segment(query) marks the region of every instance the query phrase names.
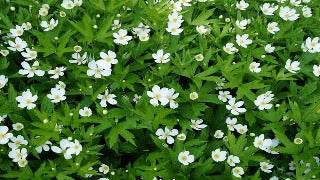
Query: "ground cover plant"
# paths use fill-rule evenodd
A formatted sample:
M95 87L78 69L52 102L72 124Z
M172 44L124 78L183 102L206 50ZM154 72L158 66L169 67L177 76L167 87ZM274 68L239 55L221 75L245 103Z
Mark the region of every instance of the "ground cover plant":
M319 126L320 114L320 0L118 0L0 0L0 179L7 179L176 179L215 179L219 180L240 179L304 179L320 179L320 130Z

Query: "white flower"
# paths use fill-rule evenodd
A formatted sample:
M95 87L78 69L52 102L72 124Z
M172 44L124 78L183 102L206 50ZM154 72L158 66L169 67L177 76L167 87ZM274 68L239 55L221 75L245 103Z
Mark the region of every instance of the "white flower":
M51 146L51 150L56 153L61 153L63 154L65 159L71 159L72 157L72 155L68 153L67 152L67 148L70 148L71 146L71 142L66 139L62 139L60 142L60 147L56 146Z
M56 84L55 88L60 89L65 89L66 88L66 84L64 82L60 81L59 80L58 84Z
M273 93L271 99L270 97L266 97L265 94L262 94L261 96L260 94L254 102L255 105L258 106L259 110L270 109L271 109L272 105L273 104L268 104L272 99L273 101Z
M149 39L149 34L142 32L138 35L138 36L141 42L142 41L148 41Z
M170 35L175 35L175 36L180 34L183 30L184 29L180 28L181 25L180 24L170 23L169 21L168 26L166 29L168 33L169 32L172 34Z
M261 68L260 67L259 68L260 64L261 63L254 62L250 63L249 68L249 70L252 72L258 73L261 72Z
M81 6L83 2L83 0L74 0L74 5L77 6Z
M305 6L302 8L303 16L307 18L312 17L312 12L311 8L307 7L309 6Z
M156 135L157 135L159 139L164 139L164 140L166 139L168 144L173 144L174 142L174 138L171 136L176 136L178 134L178 130L176 129L169 130L167 126L165 128L165 130L164 130L160 128L156 131Z
M260 162L260 169L264 172L269 173L273 172L270 170L275 166L271 164L266 162Z
M142 23L141 22L138 26L138 27L133 28L132 33L133 31L133 34L140 36L144 35L148 35L148 34L150 31L149 26L145 25Z
M142 96L137 95L139 94L134 94L133 102L138 103L138 102L141 98Z
M241 174L242 176L244 173L244 171L242 167L236 167L232 169L232 174L236 177L241 178Z
M65 91L65 89L56 88L52 88L51 90L51 94L48 94L47 96L51 101L53 103L58 103L62 101L66 100Z
M104 94L100 94L96 97L99 99L101 99L100 105L103 107L107 107L107 102L112 105L118 104L117 103L117 102L114 98L117 96L113 94L110 94L108 89L106 89Z
M248 39L249 35L247 34L242 35L242 36L237 34L236 37L236 41L238 45L242 47L247 48L247 44L248 45L252 44L252 40Z
M28 48L25 49L26 52L21 52L21 54L24 58L25 56L25 61L29 61L37 58L37 51L33 50L31 50Z
M73 59L68 61L71 63L77 63L77 65L85 64L87 61L87 52L86 52L82 55L82 57L80 53L73 53L72 56Z
M313 66L313 73L316 77L319 77L320 76L320 65L317 66L317 65L315 65ZM0 85L0 88L1 88L1 85ZM0 79L2 79L0 78ZM0 84L2 84L0 83Z
M234 166L238 163L240 163L240 160L238 156L230 155L229 155L227 159L227 163L231 166L233 167Z
M267 28L268 32L272 33L270 34L276 34L274 33L280 31L280 30L278 26L278 23L276 22L270 22L272 23L268 23Z
M14 136L13 135L12 133L7 133L9 129L7 126L0 126L0 144L7 144L10 138Z
M112 25L112 30L113 30L117 29L121 27L121 24L119 20L114 20L113 24Z
M22 96L20 96L16 97L16 101L17 100L19 104L18 103L18 107L22 108L26 108L25 107L29 110L34 108L37 106L33 103L38 99L38 96L36 95L33 96L31 92L30 93L30 89L27 89L27 91L22 92Z
M190 2L193 0L179 0L179 2L181 2L183 6L191 6Z
M21 148L23 149L12 149L8 154L9 157L11 158L13 162L17 162L21 160L26 159L27 155L27 149L25 148Z
M8 78L6 76L2 75L0 75L0 89L4 87L8 81Z
M79 142L79 141L75 139L75 140L74 142L70 142L69 148L68 148L66 153L71 154L79 155L79 154L82 150L82 146Z
M25 167L28 163L29 162L25 159L22 159L18 161L19 168L20 167Z
M27 45L26 41L22 40L20 37L16 37L15 40L15 42L14 42L10 40L9 39L8 44L11 46L9 47L8 48L8 49L14 51L18 51L20 52L24 50L27 46Z
M51 150L50 149L49 145L53 145L52 144L50 141L46 141L45 143L35 148L38 153L41 153L43 151L41 150L47 151Z
M45 28L44 31L49 31L54 29L58 24L58 20L54 20L52 17L49 23L46 21L41 21L40 26L41 24L41 27Z
M273 53L275 49L276 48L271 45L272 44L267 44L264 48L267 53Z
M289 72L294 73L298 73L295 71L299 71L300 69L299 65L301 64L297 61L290 62L292 61L289 59L286 61L285 69L286 68Z
M183 164L184 165L188 165L193 162L194 162L194 155L190 155L190 152L188 151L182 151L184 152L180 152L178 156L178 158L179 162Z
M231 99L233 97L231 96L229 91L219 91L218 99L222 101L222 102L226 102L229 100L227 99Z
M101 59L96 62L98 65L99 66L107 69L110 68L110 65L115 64L119 63L118 62L117 58L116 60L116 56L115 52L109 50L107 53L103 52L100 52L100 55Z
M244 108L239 108L245 103L242 101L237 102L235 101L236 99L234 98L230 98L232 99L229 99L228 103L230 104L226 105L227 110L230 110L233 115L239 115L239 113L247 112L246 111L246 109Z
M75 5L74 5L73 1L69 0L63 0L62 4L61 5L62 7L66 9L70 9L74 8Z
M206 29L205 26L196 26L196 29L198 33L202 35L207 33L208 31L207 27Z
M224 138L223 137L224 133L220 130L216 130L214 134L214 137L218 139Z
M213 153L211 155L214 161L218 162L222 162L222 161L226 160L226 156L227 152L226 151L222 151L219 149L217 149L211 152Z
M42 8L44 7L40 8L39 12L38 12L40 16L47 16L48 14L48 9L46 8Z
M49 70L48 73L48 74L52 74L53 75L49 78L57 79L60 77L58 76L63 76L64 74L65 69L66 71L66 67L62 66L61 67L57 67L53 70Z
M152 91L147 91L147 95L151 98L150 103L151 105L155 106L159 105L159 101L162 103L160 104L164 104L168 103L168 100L166 96L167 94L168 89L166 88L159 89L161 88L157 85L154 85L152 89Z
M186 139L186 135L184 133L180 133L182 134L177 135L177 139L183 141L187 140Z
M238 50L236 47L235 48L233 43L227 43L223 48L224 51L229 54L235 54L233 53L238 52Z
M27 22L22 24L22 28L25 30L29 30L32 29L32 26L30 22Z
M229 116L226 120L227 127L228 127L230 131L234 131L234 128L237 122L237 118L232 118L232 120Z
M169 56L170 58L170 53L165 53L164 55L164 51L161 49L156 52L158 53L153 53L152 56L154 59L156 63L166 63L170 61Z
M243 0L241 0L241 1L236 3L236 8L240 10L246 10L246 8L250 7L248 6L250 5Z
M1 116L0 114L0 123L5 120L5 119L7 116L8 115L3 115Z
M23 75L27 75L28 78L30 78L34 76L36 74L38 76L43 76L45 73L46 72L42 70L38 70L37 67L39 66L39 62L37 61L34 62L32 66L30 66L28 62L24 61L21 64L24 69L21 69L19 70L19 74Z
M278 180L280 179L276 176L272 176L269 180Z
M274 4L266 3L264 3L260 8L263 13L263 14L268 15L275 15L273 14L278 8L277 4L275 7Z
M168 103L169 103L171 109L176 109L178 107L178 103L174 101L179 95L179 93L175 93L175 91L172 87L171 89L168 89L166 93L166 95L167 101L162 101L161 104L162 105L164 106L165 105Z
M291 7L286 6L284 7L280 7L279 15L283 20L288 21L294 21L298 19L299 18L299 14L296 14L296 10L294 9L289 8Z
M91 61L88 63L88 67L89 69L87 71L87 75L90 76L94 76L96 78L101 78L103 76L110 76L112 71L111 68L111 64L107 65L106 65L103 67L99 66L96 61Z
M320 45L319 40L320 38L318 37L316 37L312 39L309 36L306 40L306 42L302 44L302 48L305 52L307 51L311 53L313 53L320 52Z
M23 35L24 31L23 27L21 26L16 25L16 27L11 29L10 30L11 35L14 37L18 37Z
M0 54L3 56L7 56L9 53L9 51L7 50L0 50Z
M238 133L242 134L246 133L248 129L247 130L247 125L237 124L233 127L237 130Z
M266 148L268 147L272 144L272 140L270 139L264 139L264 134L259 135L261 136L255 137L254 142L255 143L253 143L255 147L260 148L262 150L268 149Z
M92 110L89 108L88 107L84 107L84 108L79 110L79 114L83 117L90 117L92 114Z
M301 0L290 0L290 4L294 6L300 6Z
M23 129L24 127L25 126L21 123L17 122L18 123L12 124L12 126L15 131L19 131Z
M278 146L279 145L279 141L276 137L275 139L272 139L272 141L271 145L266 147L264 150L265 151L272 154L279 154L279 152L275 151L274 152L274 148Z
M108 173L110 169L108 165L102 164L99 168L99 172L104 173L102 174L107 174Z
M189 96L189 97L191 100L195 100L198 99L198 93L196 92L191 92Z
M128 44L128 40L129 42L132 38L132 36L127 36L127 30L121 29L117 32L119 33L113 33L113 37L115 38L114 41L117 45L118 44L124 45Z
M175 12L181 11L182 9L182 5L180 1L176 1L178 2L174 2L172 6L172 10Z
M238 28L243 30L247 28L246 27L248 23L249 22L245 19L246 20L240 20L242 21L236 20L236 25Z
M204 56L202 54L198 54L195 56L195 60L199 62L204 60Z
M196 120L192 120L191 118L191 123L193 123L189 126L192 126L190 127L196 130L200 130L207 127L207 125L206 124L202 124L203 122L203 120L202 119Z
M8 146L13 149L15 149L19 148L21 144L26 145L28 144L28 141L24 139L24 137L20 135L16 136L18 137L13 137L15 136L11 137L11 139L12 143L8 143Z

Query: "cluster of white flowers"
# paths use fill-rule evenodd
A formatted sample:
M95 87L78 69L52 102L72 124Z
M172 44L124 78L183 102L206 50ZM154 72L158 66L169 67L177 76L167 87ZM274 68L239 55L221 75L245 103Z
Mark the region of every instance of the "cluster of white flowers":
M169 19L168 23L168 27L165 29L172 34L170 35L179 35L183 30L184 29L180 28L182 24L182 23L184 20L182 19L182 15L179 15L177 11L172 12L174 13L168 15L168 19Z
M39 13L40 16L47 16L50 8L51 7L47 4L43 4L41 8L40 8L38 13Z
M138 26L138 27L133 28L132 32L139 37L140 41L148 41L150 36L149 35L150 31L149 26L145 25L142 23L141 22Z
M255 147L256 147L266 152L273 154L278 154L278 152L274 151L274 148L278 146L280 142L279 141L278 139L265 139L264 134L262 134L256 137L255 138L253 143Z
M17 162L20 167L24 167L26 166L28 162L26 159L28 154L27 153L27 149L23 147L22 149L21 146L21 145L25 145L24 146L28 145L28 141L24 139L24 137L20 135L19 135L15 137L13 134L8 132L9 130L10 129L6 126L0 126L0 144L7 144L11 149L11 150L8 154L8 155L12 160L13 162ZM17 123L13 125L13 128L18 131L22 129L24 127L23 124L19 123Z
M237 118L233 118L227 117L226 122L227 126L230 131L234 131L235 129L238 133L242 134L245 134L248 130L247 125L237 124Z
M88 67L87 74L89 76L93 76L96 78L100 78L103 76L110 76L112 71L112 65L117 64L118 62L118 60L116 58L116 53L110 50L106 53L104 52L100 52L100 57L101 59L96 61L94 60L93 60L88 63Z
M179 96L179 93L175 93L175 91L172 87L171 89L165 88L161 88L157 85L154 85L152 89L152 91L147 91L147 95L151 98L153 98L150 100L150 104L154 106L158 106L160 101L162 106L169 104L170 108L173 109L177 108L178 107L178 103L174 100Z
M69 10L74 8L76 6L81 6L83 2L82 0L73 0L75 1L69 0L63 0L62 4L61 5L62 7Z
M274 95L271 91L267 91L267 92L258 96L254 102L254 103L258 108L259 110L270 109L272 108L272 104L268 104L273 100Z
M53 103L58 103L62 101L66 100L66 95L65 97L66 90L65 92L66 85L62 81L58 81L60 82L54 87L56 88L51 88L51 94L48 94L47 96L51 101Z
M78 140L76 139L75 138L74 142L70 141L67 139L62 139L59 144L60 146L61 147L55 146L51 146L51 150L56 153L61 154L59 153L63 154L65 159L71 159L73 154L78 155L82 150L82 146Z

